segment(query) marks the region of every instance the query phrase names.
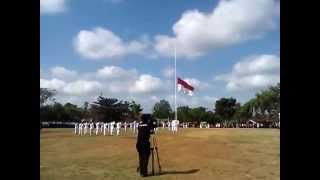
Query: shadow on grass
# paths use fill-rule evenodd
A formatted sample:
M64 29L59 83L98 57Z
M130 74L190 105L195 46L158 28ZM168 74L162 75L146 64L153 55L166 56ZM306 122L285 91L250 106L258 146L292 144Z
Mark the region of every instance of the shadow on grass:
M160 173L155 174L155 176L158 176L172 174L189 174L198 173L196 172L200 171L200 169L193 169L189 170L179 171L173 170L163 171Z

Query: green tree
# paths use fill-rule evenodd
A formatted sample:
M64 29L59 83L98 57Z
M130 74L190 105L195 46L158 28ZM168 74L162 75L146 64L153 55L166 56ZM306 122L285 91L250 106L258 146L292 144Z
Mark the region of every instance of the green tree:
M216 101L215 106L215 113L221 118L225 121L230 121L234 115L238 107L237 102L236 104L236 99L232 98L222 98Z
M191 109L187 106L180 106L182 107L177 107L177 113L179 121L184 122L192 121L191 120L190 113Z
M169 102L163 99L164 100L160 100L160 102L155 103L154 107L153 108L153 116L157 118L168 118L172 112L171 106L170 106Z
M54 101L55 91L56 90L50 90L46 88L40 88L40 106L43 106L46 102L50 101Z
M202 107L195 107L197 108L192 108L190 112L190 113L192 120L193 121L197 121L195 122L200 123L202 121L207 121L206 118L206 108Z
M80 120L83 116L83 110L75 105L70 103L66 103L64 106L65 116L65 121L77 122L81 121Z
M271 114L278 114L279 111L280 113L280 84L279 82L276 86L272 86L267 89L257 93L255 98L253 100L253 106L257 109L261 110L261 114L264 115L266 114L264 113Z
M100 96L99 96L95 102L94 101L91 107L92 112L95 117L95 119L100 120L105 122L114 121L119 122L117 121L122 121L128 116L129 110L129 102L125 101L118 101L118 99L112 98L107 98Z
M132 101L129 106L129 111L131 114L131 115L134 119L138 119L138 118L140 114L143 110L144 109L142 109L140 104L136 104L136 102L134 101Z
M52 114L51 118L53 118L52 121L58 121L62 122L66 120L67 116L66 112L65 111L64 107L61 103L55 102L52 107Z

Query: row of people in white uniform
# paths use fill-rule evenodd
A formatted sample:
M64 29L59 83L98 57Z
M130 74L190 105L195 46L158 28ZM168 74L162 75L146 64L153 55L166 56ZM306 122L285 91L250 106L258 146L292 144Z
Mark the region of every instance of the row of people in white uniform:
M137 133L138 126L138 122L136 121L135 121L131 123L124 122L124 123L112 121L112 122L107 123L101 122L95 122L97 123L89 122L75 123L74 132L74 133L83 136L81 135L86 135L88 132L90 136L94 133L97 135L100 133L104 133L102 134L105 135L109 133L111 135L113 135L115 128L116 134L118 137L120 134L120 130L123 124L124 129L125 133L127 131L127 127L132 129L133 131L133 133Z
M165 128L167 124L167 126L168 130L173 132L175 132L173 133L178 132L179 125L179 123L180 125L179 120L174 120L170 121L166 122L168 123L162 122L162 127Z

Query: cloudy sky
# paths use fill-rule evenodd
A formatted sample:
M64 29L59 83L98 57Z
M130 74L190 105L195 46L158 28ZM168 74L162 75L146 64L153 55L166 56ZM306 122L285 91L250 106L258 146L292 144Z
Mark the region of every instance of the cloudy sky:
M126 100L134 100L142 104L145 112L150 112L153 104L161 99L167 99L172 105L174 101L174 46L177 46L177 76L187 81L196 88L193 97L178 93L177 99L178 105L203 106L212 109L216 99L223 97L233 97L242 103L253 97L256 92L280 81L280 37L279 20L280 8L279 1L271 0L193 0L183 1L161 0L56 0L40 0L41 27L41 49L40 86L57 90L57 101L64 103L69 102L81 105L86 101L91 102L99 95Z

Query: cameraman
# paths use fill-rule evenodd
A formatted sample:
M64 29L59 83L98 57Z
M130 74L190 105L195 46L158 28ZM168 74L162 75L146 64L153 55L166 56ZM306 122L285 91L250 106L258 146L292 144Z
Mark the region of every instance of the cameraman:
M138 168L142 177L146 177L147 175L147 170L150 153L150 141L149 143L150 136L153 132L153 127L152 116L149 114L143 114L141 117L141 121L139 122L138 129L138 136L136 146L139 156L139 166Z

